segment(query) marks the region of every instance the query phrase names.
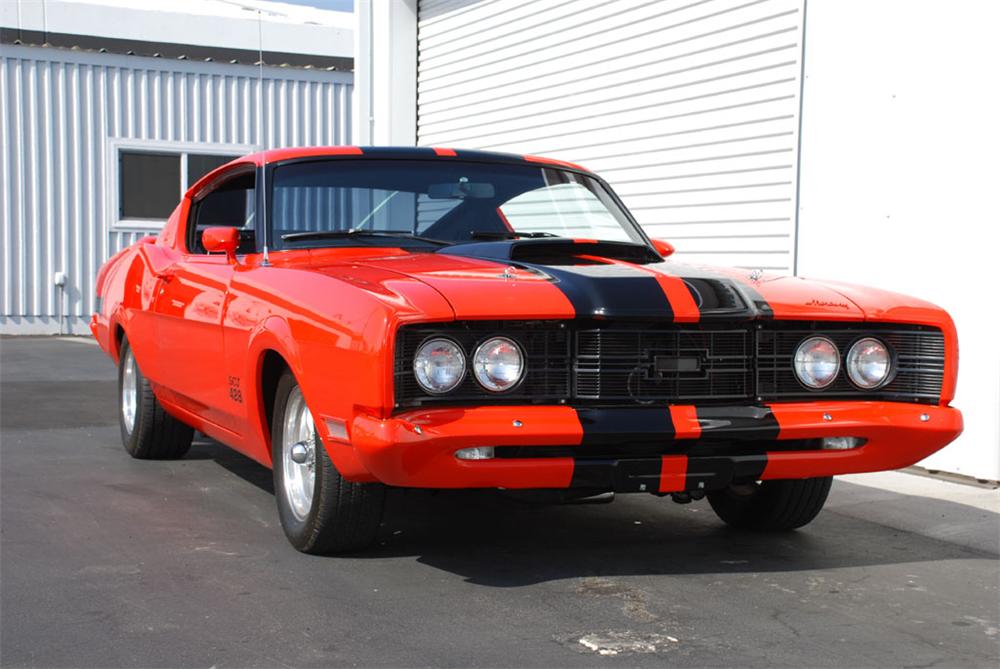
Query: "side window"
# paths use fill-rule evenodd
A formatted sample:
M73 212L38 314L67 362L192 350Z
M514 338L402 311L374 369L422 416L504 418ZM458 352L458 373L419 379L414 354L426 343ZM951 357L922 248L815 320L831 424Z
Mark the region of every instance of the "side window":
M256 202L255 197L255 172L251 171L237 175L219 184L211 191L193 203L188 224L187 237L187 247L193 253L206 253L200 241L204 230L211 227L235 227L241 230L241 240L237 253L242 254L256 252L254 220Z

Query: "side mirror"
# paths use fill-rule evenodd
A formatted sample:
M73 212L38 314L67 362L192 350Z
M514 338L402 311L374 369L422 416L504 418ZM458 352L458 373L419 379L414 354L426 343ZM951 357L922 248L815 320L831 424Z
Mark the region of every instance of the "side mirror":
M655 250L664 258L668 257L675 252L675 247L670 243L664 240L658 239L652 239L652 244Z
M202 234L202 245L205 250L210 253L215 253L224 252L230 264L236 264L236 251L239 245L240 237L240 230L234 227L212 227L204 230Z

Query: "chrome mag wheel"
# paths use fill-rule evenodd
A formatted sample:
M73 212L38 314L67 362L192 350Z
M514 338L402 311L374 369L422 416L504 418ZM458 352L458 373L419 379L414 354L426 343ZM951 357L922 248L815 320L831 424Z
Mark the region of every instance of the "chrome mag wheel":
M283 486L288 503L294 517L299 521L305 521L312 507L316 478L316 439L315 428L312 417L299 388L295 386L289 395L284 415L282 433L282 464Z
M317 435L315 422L292 370L285 369L275 387L271 430L271 454L275 495L282 529L289 541L297 550L311 554L330 554L362 549L373 543L380 526L386 489L382 484L353 482L343 478Z
M138 379L139 373L135 359L130 347L125 351L125 358L123 362L123 371L121 389L121 408L122 416L126 430L130 433L134 430L137 408Z

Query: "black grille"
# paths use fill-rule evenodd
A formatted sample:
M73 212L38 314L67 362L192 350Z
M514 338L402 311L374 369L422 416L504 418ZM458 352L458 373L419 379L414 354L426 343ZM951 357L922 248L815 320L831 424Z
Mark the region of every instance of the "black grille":
M749 330L636 330L592 329L576 332L575 397L584 399L646 403L665 400L726 399L747 398L752 392L752 363Z
M819 325L812 329L760 330L758 338L758 394L766 400L815 399L819 396L884 399L937 403L940 398L944 369L944 338L940 331L928 329L877 329L870 325L849 327L833 325ZM842 363L852 344L863 337L874 336L886 342L895 352L895 375L889 383L874 391L861 391L851 384L843 368L834 383L821 391L809 390L798 382L792 367L795 349L805 337L821 334L835 343L842 356Z
M648 404L815 400L821 397L833 399L874 399L934 403L939 401L944 371L944 338L939 330L918 326L885 326L873 324L767 322L758 326L719 327L634 324L592 321L475 321L402 327L398 334L394 370L396 408L427 405L522 404L569 403L580 406L632 406ZM412 372L412 359L419 345L429 337L446 336L457 342L470 357L478 344L491 336L507 336L519 342L527 357L527 367L524 382L508 393L489 393L479 386L470 372L455 391L438 397L422 391ZM879 336L895 351L895 374L891 382L875 391L862 392L851 384L844 371L829 388L812 392L797 381L791 364L796 346L805 338L819 333L832 339L844 357L852 344L863 336Z

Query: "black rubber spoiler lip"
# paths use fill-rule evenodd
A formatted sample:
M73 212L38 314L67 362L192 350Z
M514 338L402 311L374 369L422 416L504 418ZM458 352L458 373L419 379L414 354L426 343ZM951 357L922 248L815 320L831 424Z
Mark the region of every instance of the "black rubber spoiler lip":
M543 239L519 239L457 244L439 249L436 253L486 259L503 262L525 261L530 262L545 258L568 258L585 255L642 264L662 261L661 257L647 245L639 243L596 240L557 239L545 238Z

